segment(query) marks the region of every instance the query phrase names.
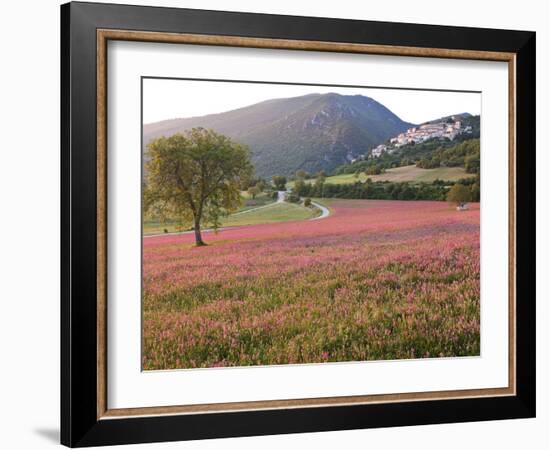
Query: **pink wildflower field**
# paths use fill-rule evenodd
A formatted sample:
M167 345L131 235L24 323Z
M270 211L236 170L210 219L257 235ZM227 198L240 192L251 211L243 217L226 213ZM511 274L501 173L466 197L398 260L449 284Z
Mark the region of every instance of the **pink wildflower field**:
M327 219L246 226L203 234L208 247L195 247L192 233L143 238L143 366L145 370L237 366L469 356L480 355L479 204L471 204L468 211L457 211L444 202L360 200L332 200L326 202L332 213Z

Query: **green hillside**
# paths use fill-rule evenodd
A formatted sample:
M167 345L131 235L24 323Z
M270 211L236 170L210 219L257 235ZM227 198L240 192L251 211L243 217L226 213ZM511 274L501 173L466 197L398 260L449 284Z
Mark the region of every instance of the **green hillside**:
M433 169L423 169L410 164L409 166L400 167L386 170L386 172L378 175L370 175L367 177L363 172L357 177L353 174L345 174L332 176L326 178L326 183L335 184L351 184L360 181L364 182L368 177L374 182L380 181L399 182L432 182L436 180L449 181L455 181L466 178L475 177L475 174L467 173L463 167L441 167Z
M268 177L277 174L289 175L301 169L313 173L323 170L329 171L367 152L370 148L403 131L412 125L403 121L383 105L368 97L358 95L348 96L331 93L327 94L311 94L298 97L269 100L232 111L200 117L165 121L143 125L144 144L161 135L167 136L195 127L211 128L236 140L250 146L257 176Z
M464 167L468 173L474 173L479 171L480 157L480 116L463 116L462 121L472 128L471 132L459 135L453 140L433 138L422 143L405 145L390 152L383 153L380 157L374 158L359 159L351 163L347 163L336 168L332 171L333 175L353 174L357 172L367 171L371 168L377 167L381 169L387 169L415 164L424 169L440 168Z

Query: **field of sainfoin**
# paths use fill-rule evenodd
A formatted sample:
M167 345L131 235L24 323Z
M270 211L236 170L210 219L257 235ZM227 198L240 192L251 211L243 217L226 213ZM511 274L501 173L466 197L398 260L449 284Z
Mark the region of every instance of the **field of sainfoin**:
M192 234L151 237L143 239L143 366L145 370L163 369L376 360L480 355L479 205L470 203L470 210L459 212L442 202L416 202L357 200L334 200L330 202L331 216L323 220L290 222L242 227L204 235L208 247L194 247Z

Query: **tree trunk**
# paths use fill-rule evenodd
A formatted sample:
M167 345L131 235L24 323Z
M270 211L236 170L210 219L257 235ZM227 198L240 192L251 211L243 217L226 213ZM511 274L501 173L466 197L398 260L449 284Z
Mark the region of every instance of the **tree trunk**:
M202 239L200 227L200 220L199 218L195 218L194 223L194 230L195 236L196 246L205 246L206 244Z

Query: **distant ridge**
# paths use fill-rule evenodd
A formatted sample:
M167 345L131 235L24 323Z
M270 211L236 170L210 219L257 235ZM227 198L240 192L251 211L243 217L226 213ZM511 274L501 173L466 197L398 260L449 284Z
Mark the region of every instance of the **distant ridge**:
M414 125L402 120L387 108L370 97L358 95L342 95L334 93L321 94L310 94L297 97L273 99L230 111L198 117L166 120L143 126L144 145L160 135L168 136L195 127L210 128L250 147L257 175L267 177L277 174L289 175L300 169L313 173L323 170L328 171L357 157L376 145Z
M437 119L429 120L431 121L424 122L420 125L428 124L432 124L435 123L444 122L450 119L454 121L467 119L473 117L470 113L464 112L462 113L445 116Z

